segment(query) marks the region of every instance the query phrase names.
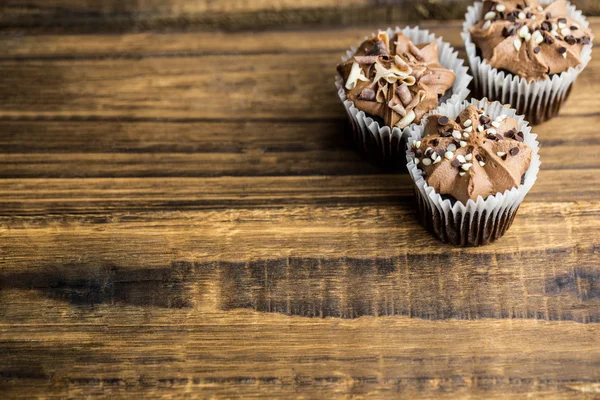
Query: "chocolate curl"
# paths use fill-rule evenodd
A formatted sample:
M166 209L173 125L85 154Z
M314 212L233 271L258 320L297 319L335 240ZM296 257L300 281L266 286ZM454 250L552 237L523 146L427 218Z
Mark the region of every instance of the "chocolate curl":
M412 96L410 91L405 83L404 83L398 87L396 93L400 99L404 106L406 106L411 103L412 99Z
M406 116L407 112L403 105L399 103L395 103L394 100L390 100L389 104L388 102L388 107L390 108L401 116L404 117Z
M419 61L423 61L425 60L424 56L421 51L413 42L409 42L408 45L410 53Z
M394 57L394 61L397 67L402 71L408 71L410 68L408 64L398 55L395 55Z
M380 31L377 36L377 39L382 42L384 43L386 50L389 49L389 38L386 31ZM385 52L388 54L389 54L389 50Z
M420 92L412 98L412 100L406 107L407 110L411 110L415 108L421 101L421 99Z
M376 92L371 88L369 87L365 87L361 92L358 97L360 100L373 101L375 100L376 96Z
M377 91L376 97L376 101L380 103L384 103L386 99L388 88L388 84L386 83L382 86L380 85Z
M428 67L414 66L412 69L412 75L416 78L414 79L418 80L422 77L425 72L427 68Z
M372 64L378 61L378 56L372 55L374 56L354 56L355 61L360 64Z

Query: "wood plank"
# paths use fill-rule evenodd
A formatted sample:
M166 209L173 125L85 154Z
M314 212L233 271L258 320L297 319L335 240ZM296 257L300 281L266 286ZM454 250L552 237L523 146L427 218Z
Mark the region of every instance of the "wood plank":
M315 53L332 51L342 53L352 45L357 45L366 36L385 26L379 25L334 29L315 29L303 31L226 32L213 31L167 32L148 31L118 35L112 34L92 33L84 35L76 34L46 34L4 35L0 36L0 43L4 50L0 59L21 58L33 59L60 58L117 58L162 57L182 55L197 56L211 54L222 54L237 55L263 53ZM424 21L419 25L424 29L428 29L459 47L463 47L460 33L463 24L459 21ZM600 19L592 18L594 24L600 23Z
M21 179L1 179L0 200L2 206L0 213L4 214L38 212L46 207L58 207L64 211L77 209L88 205L95 208L107 207L112 210L115 206L122 210L137 204L158 209L172 208L179 209L186 208L190 209L244 207L267 207L291 204L313 205L358 204L370 205L381 204L395 204L399 201L407 202L412 199L412 184L407 174L370 175L317 176L278 176L197 178L176 177L156 178ZM591 201L597 200L599 180L597 170L575 170L543 170L527 198L531 201L550 202Z
M3 133L0 143L0 178L78 177L216 176L301 175L354 175L380 173L380 169L360 158L344 133L346 126L344 119L332 119L331 121L285 122L181 122L55 121L0 121L0 129ZM558 169L593 169L599 167L600 145L596 129L600 121L599 115L587 117L561 117L536 128L542 145L543 170ZM586 146L586 152L577 151L582 146Z
M491 398L521 398L529 394L557 398L580 398L585 391L595 390L599 377L595 362L598 356L598 326L553 322L527 321L433 321L403 318L365 318L349 321L330 319L308 319L256 312L202 313L194 309L144 309L146 317L153 316L157 323L145 326L138 307L100 306L90 313L98 318L90 324L68 324L70 313L61 318L52 313L44 318L49 325L20 325L0 327L4 353L10 362L2 371L8 378L3 386L8 390L20 387L17 393L44 396L59 396L68 393L75 398L88 395L151 396L211 395L230 398L287 396L295 397L301 394L311 397L372 396L380 398L396 398L400 395L416 398L450 398L480 395ZM33 299L34 309L60 309L60 301ZM114 324L112 311L132 318L128 324ZM9 295L10 301L31 303L26 293ZM15 339L15 332L22 332L28 339ZM49 327L56 333L48 335Z
M344 113L332 85L335 65L343 50L332 49L357 42L363 34L355 30L344 30L342 36L336 31L322 31L317 34L327 38L318 53L289 53L291 41L302 50L319 42L313 33L295 33L293 41L290 36L278 39L271 33L247 36L238 43L230 40L196 40L197 36L175 35L169 43L210 43L206 45L157 45L158 53L141 54L139 48L148 48L150 43L166 41L153 35L124 40L122 51L136 56L124 59L90 59L93 54L104 56L117 38L77 53L89 59L44 59L51 54L69 54L76 42L82 50L88 48L85 43L96 43L96 37L80 36L65 40L65 46L56 49L50 44L52 37L30 48L31 39L22 46L19 38L5 39L3 43L12 43L9 48L31 49L25 53L34 58L25 62L8 58L0 63L0 85L1 95L0 118L156 118L203 119L249 119L264 118L287 119L344 118ZM573 96L564 108L562 115L584 114L597 116L600 112L600 106L592 94L597 91L599 61L594 59L578 80ZM231 42L244 49L248 43L249 54L215 54L215 43ZM255 54L263 39L274 49L274 53ZM447 38L459 46L460 39L456 32ZM440 28L439 33L450 33L452 29ZM26 54L9 52L10 57ZM162 57L163 52L170 53L169 57ZM230 47L225 52L236 51ZM342 37L345 45L336 37Z
M195 255L209 261L220 260L237 261L241 258L285 256L312 257L319 253L337 257L341 254L364 257L382 255L392 257L409 253L446 253L454 248L440 244L419 226L409 192L404 196L380 198L383 194L372 191L362 197L351 191L313 197L309 191L304 196L288 191L289 196L279 199L266 200L267 196L222 194L216 197L207 187L198 186L192 194L184 198L179 193L169 197L150 189L141 190L136 199L106 180L104 193L92 190L88 194L66 189L60 198L56 193L49 193L46 199L2 202L1 232L6 247L19 249L22 241L40 248L33 254L29 245L20 249L19 256L10 256L11 261L4 268L20 268L18 263L36 261L35 265L42 264L49 253L44 248L54 248L57 243L48 233L61 232L59 244L63 241L71 246L60 250L69 254L68 258L76 260L98 239L104 254L136 254L135 249L151 246L153 254L163 252L169 260L171 249L184 249L183 254ZM572 202L568 200L551 202L546 197L532 195L522 205L514 225L505 238L493 246L470 250L470 254L492 251L511 253L517 250L529 251L564 248L597 251L597 240L588 233L598 231L598 202L593 200ZM22 192L13 196L26 199ZM204 200L195 199L193 195L208 198ZM544 235L537 233L543 225Z
M278 0L274 1L252 0L241 2L233 0L215 2L208 0L193 1L175 0L162 1L152 0L112 0L100 2L95 1L61 0L50 2L39 0L30 0L25 4L18 0L6 0L1 4L0 27L9 28L29 27L38 30L71 31L122 31L134 29L168 29L186 27L211 30L218 29L234 30L270 28L275 27L338 26L400 21L411 22L427 19L462 19L467 6L472 3L467 0L448 0L444 1L424 0L389 0L382 2L371 0L351 0L341 4L333 0ZM594 0L572 0L586 15L600 15L600 8Z
M137 60L81 61L50 61L2 62L0 80L0 118L67 117L158 118L242 120L251 119L298 119L340 118L346 115L333 86L334 69L337 57L326 54L277 54L273 55L227 56L208 56L200 58L153 58ZM562 115L597 115L600 111L600 105L594 98L600 78L600 60L594 59L578 79L574 94L562 111Z

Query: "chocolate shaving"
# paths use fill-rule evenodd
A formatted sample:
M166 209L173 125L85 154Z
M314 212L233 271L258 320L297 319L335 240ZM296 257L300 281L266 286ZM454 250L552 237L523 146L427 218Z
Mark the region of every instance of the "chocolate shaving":
M459 160L455 158L455 159L452 160L451 165L456 168L460 167L462 164Z
M518 147L514 147L510 149L509 152L511 156L515 156L519 153L519 149Z
M441 132L440 135L442 137L449 137L453 134L449 131L444 131L446 132Z
M559 55L560 54L562 54L566 53L567 49L564 47L560 47L558 50Z
M582 39L582 43L585 45L589 45L591 42L590 38L586 36L585 35Z
M502 135L498 134L495 135L495 136L498 141L500 141L504 139L504 137Z
M374 90L368 87L365 87L361 92L358 97L360 100L373 101L375 100L376 96L376 94Z
M481 115L483 116L480 116L479 120L482 125L486 125L486 124L490 123L491 119L487 116L485 115Z
M545 16L547 18L545 19L550 19L552 18L552 14L549 12L547 12Z
M475 157L476 160L481 162L482 160L483 162L483 158L480 154L476 154Z
M550 36L552 35L546 34L545 33L544 40L546 44L552 44L556 41Z
M420 96L418 92L417 95L413 97L411 101L406 107L407 110L411 110L415 108L420 102Z
M360 64L372 64L378 61L379 56L354 56L355 61L359 63Z
M536 54L540 53L541 49L541 47L537 46L533 49L534 54Z
M389 56L389 53L387 48L384 42L383 41L379 41L374 43L374 44L366 53L367 56L375 56L384 55Z
M398 87L396 91L396 93L405 107L406 107L410 104L413 99L410 91L408 87L408 86L404 83Z
M394 101L392 100L388 103L388 107L403 117L405 117L407 113L407 112L403 105L399 103L394 103Z
M423 155L423 154L422 150L418 149L415 152L415 156L419 158Z
M394 60L395 64L403 71L407 71L410 67L409 66L399 55L395 55Z
M569 27L571 28L569 29L574 30L578 30L579 28L577 26L573 25Z
M501 158L503 159L501 160L506 160L507 158L507 154L504 154Z
M443 126L447 125L449 122L449 121L448 117L444 116L443 116L438 119L438 123Z
M383 86L379 85L376 96L376 101L380 103L384 103L386 99L388 89L388 85L386 82Z
M443 149L441 148L436 151L438 155L438 156L443 157L446 152L446 149Z
M431 142L434 147L437 147L439 144L439 139L435 139Z
M412 42L408 42L408 47L411 54L419 61L424 61L425 59L423 54L419 48Z

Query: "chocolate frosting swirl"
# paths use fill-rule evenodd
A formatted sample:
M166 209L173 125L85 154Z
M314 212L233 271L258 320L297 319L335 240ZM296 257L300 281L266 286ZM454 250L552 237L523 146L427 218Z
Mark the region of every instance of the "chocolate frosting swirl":
M482 20L470 28L471 39L481 52L482 57L493 67L499 70L505 70L530 80L542 80L553 74L558 74L566 71L570 68L581 64L580 54L584 46L591 43L592 35L590 30L582 26L568 16L566 0L558 0L544 7L536 0L485 0L483 7Z
M336 67L344 80L347 98L354 103L355 107L370 115L380 117L386 126L403 128L414 122L418 123L424 114L438 107L438 98L451 88L456 78L454 72L442 66L438 58L438 46L437 42L417 46L399 31L390 39L386 32L379 32L376 36L362 43L352 58Z
M423 139L412 144L413 150L418 168L422 170L428 185L441 195L448 195L465 204L469 199L476 201L479 195L483 198L520 186L522 177L528 169L532 155L531 149L523 142L524 136L517 128L517 120L503 116L493 119L474 106L469 106L454 120L441 115L430 115L427 119Z

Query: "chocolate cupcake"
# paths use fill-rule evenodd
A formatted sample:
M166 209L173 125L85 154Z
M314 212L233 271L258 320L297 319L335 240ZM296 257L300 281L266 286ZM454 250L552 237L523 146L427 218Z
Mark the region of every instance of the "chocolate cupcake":
M539 169L538 143L527 122L513 110L497 102L473 101L456 105L446 104L439 107L436 114L427 115L422 123L411 131L407 148L407 168L414 181L420 219L425 226L442 241L464 246L474 246L486 244L502 236L511 225L521 202L536 180Z
M488 0L479 2L468 8L462 34L475 81L475 91L477 96L509 103L535 125L555 116L570 93L572 84L591 59L593 37L587 21L568 1L508 0Z
M356 49L351 49L337 67L338 75L335 80L339 95L351 120L354 142L373 159L384 164L395 162L402 167L406 164L398 156L404 153L404 146L400 141L409 132L407 128L413 124L418 124L426 113L438 107L439 103L450 102L456 103L464 100L469 93L467 87L471 79L463 62L449 45L428 32L417 28L396 29L379 32L366 40Z

